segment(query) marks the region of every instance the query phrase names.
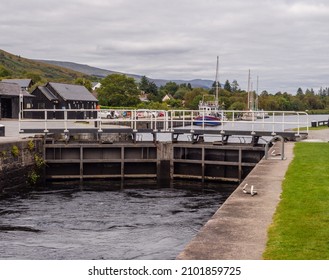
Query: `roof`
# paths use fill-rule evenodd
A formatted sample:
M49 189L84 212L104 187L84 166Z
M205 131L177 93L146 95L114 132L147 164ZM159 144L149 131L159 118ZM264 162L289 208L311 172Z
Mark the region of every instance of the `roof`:
M18 84L21 88L29 88L31 86L32 82L32 80L30 79L3 79L2 82L6 82Z
M79 85L75 85L58 83L49 82L46 86L50 85L64 100L72 100L77 101L75 100L84 101L92 101L94 102L99 101L83 86Z
M0 85L0 95L5 96L18 96L21 94L23 94L24 98L25 96L32 97L29 93L24 90L21 90L21 88L18 84L14 83L2 82L1 80Z
M1 82L0 83L0 95L4 95L17 96L21 93L21 88L16 84Z
M59 99L44 86L39 86L38 88L42 93L48 100L53 101L57 100Z

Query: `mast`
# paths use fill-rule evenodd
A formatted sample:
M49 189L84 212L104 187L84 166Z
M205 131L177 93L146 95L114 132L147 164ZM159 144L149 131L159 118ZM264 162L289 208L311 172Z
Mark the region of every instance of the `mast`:
M250 70L249 68L248 77L248 86L247 90L248 94L248 110L250 110L250 104L251 100L249 99L251 99L250 92Z
M258 110L259 109L258 106L258 95L259 81L259 77L257 74L257 85L256 94L255 109Z
M218 106L218 92L219 88L218 90L219 85L218 82L219 84L218 78L218 74L219 60L219 56L217 56L216 72L216 76L215 81L216 85L215 90L215 105Z

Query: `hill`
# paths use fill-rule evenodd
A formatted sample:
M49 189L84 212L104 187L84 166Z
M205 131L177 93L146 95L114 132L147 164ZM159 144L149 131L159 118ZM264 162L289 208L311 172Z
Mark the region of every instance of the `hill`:
M103 78L111 74L116 73L123 74L134 78L138 81L141 79L142 75L138 75L103 69L87 65L70 62L47 60L35 60L24 58L23 57L6 52L0 49L0 78L30 78L35 82L43 81L64 82L70 83L77 78L84 78L92 80ZM171 81L178 84L189 83L195 88L199 87L204 88L210 88L214 82L210 80L195 79L193 80L178 80L156 79L148 78L149 80L154 82L158 87L162 86Z
M138 81L141 79L142 75L129 74L125 73L121 73L116 71L103 69L94 67L88 65L75 63L71 62L56 61L50 60L37 60L37 61L58 66L67 68L76 71L83 73L87 75L96 77L103 78L111 74L116 73L123 74L134 78ZM211 88L213 81L209 80L198 79L188 80L177 80L157 79L153 79L148 77L149 80L154 82L158 86L162 86L171 81L178 84L189 83L195 88L199 87L204 88Z
M79 78L90 78L87 74L81 73L77 71L46 63L25 58L0 50L0 78L30 78L36 82L41 81L66 82L72 82L72 80Z

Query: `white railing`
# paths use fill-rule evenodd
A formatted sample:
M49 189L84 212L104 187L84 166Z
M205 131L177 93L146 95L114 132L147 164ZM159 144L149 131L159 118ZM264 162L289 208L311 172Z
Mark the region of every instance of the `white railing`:
M250 131L251 135L255 131L270 131L274 133L289 130L295 129L298 136L300 134L302 127L306 127L306 131L308 134L309 120L307 112L283 111L243 111L223 110L218 112L218 119L208 119L205 111L193 110L171 110L167 111L157 110L123 110L77 109L49 109L45 110L35 109L23 109L19 115L19 131L23 133L28 130L41 130L45 133L52 129L62 129L64 133L74 128L85 129L96 129L101 133L105 128L130 129L136 132L142 129L157 132L172 132L177 128L186 130L192 133L196 130L218 130L221 134L231 130L242 131Z

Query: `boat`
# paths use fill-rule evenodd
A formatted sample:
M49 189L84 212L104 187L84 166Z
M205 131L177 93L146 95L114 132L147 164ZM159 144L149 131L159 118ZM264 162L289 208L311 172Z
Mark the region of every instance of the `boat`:
M201 116L201 115L194 118L193 124L199 126L203 126L201 125L208 126L217 126L221 124L221 119L218 117L209 115Z
M257 78L257 90L255 94L252 89L252 84L250 81L250 71L249 69L248 82L248 109L249 111L242 114L241 119L241 120L246 121L256 121L256 119L262 119L269 118L269 117L268 113L258 109L258 75ZM254 98L254 93L256 96L256 98Z
M219 107L218 96L219 86L218 75L218 71L219 59L217 55L216 75L215 88L215 100L213 101L205 101L204 98L200 101L198 106L199 114L198 116L194 118L193 124L199 126L216 126L221 125L222 115L220 112L223 109Z
M264 112L263 110L259 111L256 111L256 118L258 119L262 119L269 118L269 116L268 112Z
M251 111L243 113L241 117L241 120L244 121L255 121L257 117L256 116L255 112L251 110Z

